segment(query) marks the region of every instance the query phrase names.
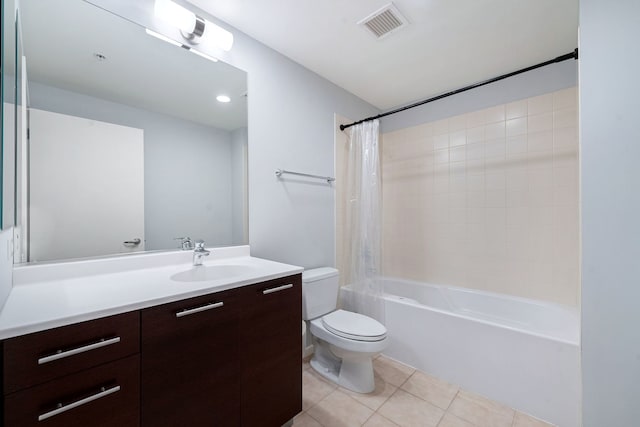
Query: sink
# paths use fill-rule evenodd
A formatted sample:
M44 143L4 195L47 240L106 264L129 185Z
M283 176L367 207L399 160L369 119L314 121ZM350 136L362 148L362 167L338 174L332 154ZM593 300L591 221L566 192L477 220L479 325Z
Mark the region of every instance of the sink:
M207 281L233 277L244 274L250 271L252 267L245 265L214 265L206 266L197 266L185 271L180 272L170 276L171 280L183 282Z

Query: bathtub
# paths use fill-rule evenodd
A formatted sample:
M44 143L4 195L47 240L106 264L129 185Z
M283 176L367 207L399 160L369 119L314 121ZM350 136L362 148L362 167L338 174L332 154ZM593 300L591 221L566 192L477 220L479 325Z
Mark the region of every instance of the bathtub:
M539 418L562 427L579 427L580 421L579 311L575 309L555 304L492 293L447 286L434 285L392 278L383 278L386 324L390 343L385 355L420 370ZM341 303L348 310L353 291L349 285L341 289Z

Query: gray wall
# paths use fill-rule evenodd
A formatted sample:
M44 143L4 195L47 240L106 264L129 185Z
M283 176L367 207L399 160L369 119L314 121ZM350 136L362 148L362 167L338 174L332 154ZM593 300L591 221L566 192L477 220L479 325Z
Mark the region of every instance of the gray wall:
M625 427L638 425L640 418L640 333L638 329L640 322L640 192L637 187L640 182L640 131L640 106L638 42L640 38L640 3L636 0L580 0L580 108L582 195L582 359L583 381L583 426L588 427Z
M578 64L576 60L568 60L521 74L487 85L396 114L381 119L382 132L388 132L470 112L530 97L563 89L577 85Z
M177 248L174 237L189 236L194 239L203 238L208 244L219 246L232 245L232 172L231 133L226 131L72 92L30 81L30 105L34 108L144 129L145 235L147 250Z
M379 113L379 110L257 41L192 6L194 11L232 31L235 39L231 52L209 52L226 62L248 72L249 160L249 233L252 255L303 266L307 268L335 264L335 190L321 181L304 183L294 180L278 180L274 174L275 169L282 168L296 171L326 175L334 175L334 113L349 117L359 118ZM152 21L154 0L88 0L149 28L157 28Z

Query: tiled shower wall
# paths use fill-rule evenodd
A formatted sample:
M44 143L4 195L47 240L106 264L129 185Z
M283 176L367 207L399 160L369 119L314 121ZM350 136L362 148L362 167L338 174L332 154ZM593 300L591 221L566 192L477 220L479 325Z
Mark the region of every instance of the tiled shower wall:
M439 284L445 284L504 293L576 306L579 298L579 248L577 90L573 87L568 89L388 133L382 135L383 201L383 275Z

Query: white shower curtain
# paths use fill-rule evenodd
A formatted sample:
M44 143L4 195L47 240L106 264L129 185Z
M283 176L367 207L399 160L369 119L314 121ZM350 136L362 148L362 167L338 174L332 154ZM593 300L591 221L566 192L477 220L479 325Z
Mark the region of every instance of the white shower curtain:
M352 285L355 292L350 308L356 312L370 316L384 323L384 304L382 298L383 290L379 279L381 252L381 184L379 146L379 120L365 122L351 127L348 145L348 153L345 192L345 230L343 254L347 257L346 261L345 282Z

